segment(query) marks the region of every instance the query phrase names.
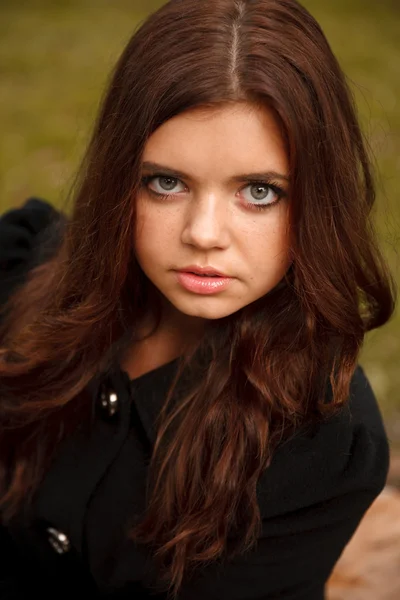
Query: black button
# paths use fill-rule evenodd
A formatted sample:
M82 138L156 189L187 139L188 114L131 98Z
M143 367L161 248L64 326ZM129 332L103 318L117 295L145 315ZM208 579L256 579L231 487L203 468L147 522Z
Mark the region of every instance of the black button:
M65 533L56 529L52 527L48 527L47 530L48 536L48 540L53 549L59 554L64 554L70 551L71 545L69 540Z
M119 406L119 401L118 396L114 390L108 387L103 383L100 389L100 403L102 409L108 417L112 417L118 412Z

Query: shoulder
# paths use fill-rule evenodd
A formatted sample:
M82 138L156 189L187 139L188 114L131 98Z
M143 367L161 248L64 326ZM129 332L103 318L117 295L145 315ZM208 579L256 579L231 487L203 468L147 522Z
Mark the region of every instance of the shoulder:
M288 511L330 500L335 497L346 496L351 500L354 495L362 497L366 494L373 498L378 495L385 485L388 473L390 456L389 443L382 416L377 400L363 368L359 364L352 377L348 402L339 414L323 424L312 434L299 434L278 448L269 467L262 476L260 483L260 490L263 507L267 514L279 510Z
M38 244L45 236L45 232L54 229L55 224L61 226L66 223L66 218L64 214L56 209L48 202L42 199L31 197L25 201L23 205L15 208L10 209L0 215L0 267L3 269L9 269L21 262L28 261L31 256L32 247Z
M350 385L348 401L340 413L322 426L320 431L316 438L316 442L331 462L343 465L343 461L347 456L346 469L346 475L356 474L359 481L364 477L363 484L382 488L385 483L389 466L389 442L380 407L370 382L362 366L358 364L353 374Z
M351 381L349 402L348 404L347 413L351 419L351 424L355 427L363 427L372 435L386 437L386 432L380 408L369 380L362 366L358 364Z
M15 287L24 280L25 274L33 267L49 258L58 245L62 229L66 222L66 217L48 202L37 198L29 198L22 206L11 209L0 215L0 304L4 302Z

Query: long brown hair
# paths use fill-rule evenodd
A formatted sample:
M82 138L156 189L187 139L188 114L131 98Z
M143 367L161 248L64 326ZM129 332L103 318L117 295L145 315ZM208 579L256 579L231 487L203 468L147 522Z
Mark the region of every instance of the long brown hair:
M282 126L290 163L290 214L292 265L283 280L267 295L230 316L208 324L205 335L185 351L159 417L157 441L150 462L145 516L131 531L133 539L153 545L165 581L177 594L187 569L219 558L226 548L227 534L237 527L243 531L234 553L250 548L257 538L260 516L256 492L257 480L270 463L275 449L302 427L314 426L338 412L348 400L350 382L366 332L387 323L394 310L396 287L378 246L371 215L376 195L371 158L359 127L354 100L343 73L318 23L296 0L172 0L142 22L122 54L111 77L74 188L73 209L54 256L32 270L4 308L0 355L1 495L4 521L12 517L33 495L68 427L60 426L88 419L86 387L90 380L120 360L148 306L160 317L159 297L139 267L134 254L135 196L141 184L141 158L147 138L165 121L189 109L245 101L272 109ZM169 414L165 411L184 369L190 370L191 386ZM174 422L174 435L165 435Z

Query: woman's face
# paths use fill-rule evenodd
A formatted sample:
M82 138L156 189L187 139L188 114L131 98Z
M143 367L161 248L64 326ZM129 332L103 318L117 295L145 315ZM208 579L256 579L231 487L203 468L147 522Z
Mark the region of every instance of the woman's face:
M215 109L196 109L174 117L159 127L148 140L143 154L142 177L146 177L137 198L137 225L135 245L137 259L144 273L164 297L167 321L189 328L210 319L217 319L230 315L268 293L283 277L290 265L288 215L288 160L280 130L272 112L246 103L238 103ZM185 288L177 279L177 272L189 265L212 267L230 277L229 285L212 294L202 294ZM256 207L271 205L261 211ZM160 165L154 168L146 162ZM275 172L268 179L267 172ZM164 199L156 193L168 195Z

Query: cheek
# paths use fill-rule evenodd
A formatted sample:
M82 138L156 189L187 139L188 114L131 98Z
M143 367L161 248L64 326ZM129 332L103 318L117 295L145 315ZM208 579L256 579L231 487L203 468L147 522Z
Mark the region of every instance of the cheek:
M277 217L276 222L273 227L271 233L271 241L278 251L279 249L281 253L284 256L288 255L290 249L291 241L291 236L289 220L289 208L286 204L282 204L282 211Z
M264 253L272 254L277 251L283 251L287 250L290 244L290 235L289 222L287 210L283 210L270 215L268 222L258 226L250 235L250 244L254 247L262 248Z
M145 205L144 201L139 201L137 207L135 233L135 249L142 250L151 247L152 240L154 240L154 237L158 237L160 233L157 226L160 221L149 209L149 207Z
M182 224L182 215L176 210L171 209L169 210L165 207L159 208L154 205L143 203L138 204L135 231L136 246L149 249L153 247L159 252L162 252L163 247L169 246L177 240L181 230Z
M159 264L161 258L170 245L172 239L174 239L174 234L171 235L171 226L167 219L162 217L157 210L150 210L146 209L146 211L140 210L137 211L137 218L135 230L135 238L134 243L135 253L139 262L144 270L152 271Z
M282 223L276 231L274 242L276 249L280 251L283 256L287 256L289 254L291 239L289 227L287 223Z
M257 232L253 232L248 241L248 255L253 266L252 270L260 275L262 280L262 276L275 278L282 276L290 265L290 231L286 219L278 219L273 223L269 223L267 228L263 228Z

